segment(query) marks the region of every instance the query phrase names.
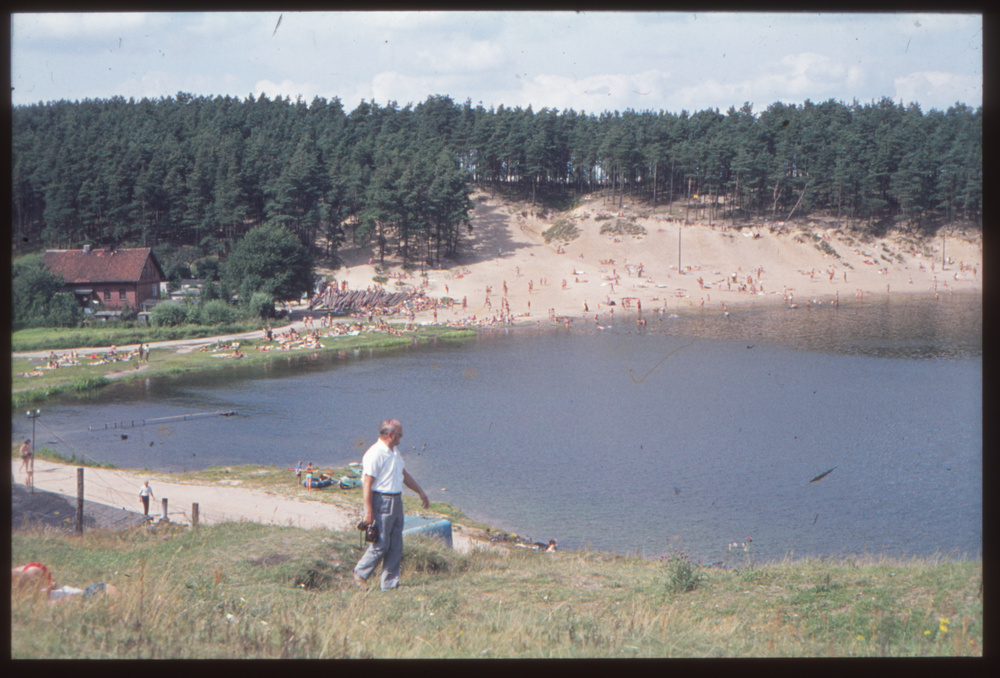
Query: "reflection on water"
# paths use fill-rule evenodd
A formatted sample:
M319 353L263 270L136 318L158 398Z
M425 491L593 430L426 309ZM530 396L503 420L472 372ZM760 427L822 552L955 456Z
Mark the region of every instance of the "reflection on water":
M980 356L982 352L982 296L977 294L942 295L937 301L932 295L907 295L875 297L860 303L852 299L835 306L828 303L807 307L803 303L795 310L770 305L724 315L721 309L691 310L676 314L647 316L647 324L642 331L721 339L776 341L807 350L890 358L959 358ZM641 331L633 322L624 322L608 330L616 333Z
M978 555L982 541L981 297L957 296L939 300L904 298L791 311L785 308L650 317L644 329L629 321L605 330L579 323L568 331L498 330L465 342L444 342L385 353L357 351L289 358L261 367L236 367L221 380L218 373L120 383L85 401L68 401L47 409L45 421L66 449L125 466L180 470L243 463L291 466L300 459L325 467L357 460L373 439L378 419L395 415L407 424L403 450L408 466L432 498L453 503L475 519L569 548L586 546L655 556L677 542L703 561L736 563L728 544L751 539L755 559L855 553ZM138 426L124 442L116 431L88 430L90 426L225 409L240 415ZM808 481L832 467L834 471L815 484ZM14 417L15 439L26 424Z

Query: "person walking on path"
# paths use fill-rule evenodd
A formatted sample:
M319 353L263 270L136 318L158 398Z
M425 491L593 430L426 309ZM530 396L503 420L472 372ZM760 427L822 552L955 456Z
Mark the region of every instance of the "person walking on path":
M145 517L149 518L149 503L150 499L153 495L153 493L148 480L146 480L140 490L140 498L144 508L144 513Z
M363 484L364 516L362 522L367 528L374 522L378 529L377 539L372 542L355 567L353 573L355 584L361 588L367 588L367 580L382 561L381 588L384 592L399 586L400 564L403 552L403 525L404 519L401 492L403 484L419 495L424 508L429 508L429 499L420 486L405 469L404 462L398 451L398 446L403 434L402 424L398 420L390 419L379 424L379 440L370 447L363 457Z
M30 473L30 462L33 455L30 439L26 439L20 448L20 455L22 462L22 464L19 470Z

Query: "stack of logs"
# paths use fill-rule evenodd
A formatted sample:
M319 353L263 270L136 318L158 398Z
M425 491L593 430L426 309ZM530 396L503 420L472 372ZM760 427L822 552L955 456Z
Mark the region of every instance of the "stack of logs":
M322 292L312 299L309 305L310 310L350 311L355 310L361 310L367 307L392 308L410 300L414 295L409 292L388 292L382 289L349 291L341 293L335 286L330 285Z

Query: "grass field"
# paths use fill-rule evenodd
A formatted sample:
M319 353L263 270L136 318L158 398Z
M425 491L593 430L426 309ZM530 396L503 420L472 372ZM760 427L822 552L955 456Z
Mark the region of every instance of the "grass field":
M431 539L406 539L402 580L408 587L391 592L355 590L350 572L360 553L358 532L338 533L244 523L226 523L197 529L168 525L118 533L94 532L81 536L24 529L12 533L12 565L43 561L59 583L81 588L98 581L114 584L121 593L53 605L31 594L14 595L11 607L12 658L229 658L332 657L421 658L911 656L983 656L982 563L939 560L808 560L737 569L702 568L678 558L654 561L599 552L542 553L516 548L460 555Z

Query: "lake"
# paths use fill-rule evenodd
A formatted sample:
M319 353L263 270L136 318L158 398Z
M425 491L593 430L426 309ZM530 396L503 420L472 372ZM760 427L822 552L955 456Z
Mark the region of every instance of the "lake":
M484 330L474 339L380 351L353 351L293 357L257 367L233 365L224 371L117 383L83 400L66 399L48 405L38 422L37 443L131 468L178 471L247 463L293 467L300 458L325 468L358 460L375 438L379 419L396 416L405 424L401 448L409 470L432 498L454 504L474 519L542 541L555 537L561 548L593 548L653 557L680 549L699 561L736 565L791 557L851 555L980 557L982 545L982 296L969 294L943 297L903 296L795 310L772 306L723 313L694 311L677 317L648 314L645 328L629 320L602 330L577 319L570 330L554 327ZM11 414L15 440L30 432L30 422L19 412ZM180 415L229 411L237 415L151 421ZM127 440L104 424L131 426Z

